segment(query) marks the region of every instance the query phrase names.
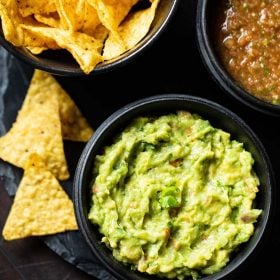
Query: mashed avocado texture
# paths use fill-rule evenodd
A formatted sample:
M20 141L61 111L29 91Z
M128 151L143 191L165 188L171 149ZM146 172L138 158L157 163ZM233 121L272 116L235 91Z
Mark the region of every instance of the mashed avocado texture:
M262 211L253 208L252 204L258 190L259 181L252 168L253 162L252 155L244 149L242 143L230 139L230 134L211 126L209 122L196 115L183 111L158 117L138 117L119 135L115 138L112 145L105 148L102 154L96 157L92 185L92 206L88 217L99 229L104 236L102 240L111 250L116 259L139 271L170 278L184 279L188 276L195 278L202 274L213 274L225 266L229 260L231 252L240 244L247 241L254 232L253 224Z

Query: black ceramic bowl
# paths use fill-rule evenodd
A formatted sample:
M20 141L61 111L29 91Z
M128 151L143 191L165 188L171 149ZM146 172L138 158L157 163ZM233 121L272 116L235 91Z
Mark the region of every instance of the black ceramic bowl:
M223 11L220 8L224 1L222 0L198 0L197 7L196 29L198 45L203 61L211 76L223 90L244 104L263 113L275 116L280 116L280 105L275 105L264 101L253 96L237 84L223 66L218 57L215 47L215 41L217 40L215 27L219 18L216 14Z
M24 48L14 46L4 39L2 28L0 23L0 44L7 50L15 56L36 68L54 74L69 76L77 76L84 75L76 61L73 58L70 53L64 50L50 51L52 50L46 51L39 55L34 55ZM166 27L174 14L179 0L161 0L157 9L156 14L148 34L133 48L116 58L98 64L91 74L97 74L107 72L118 68L126 64L142 54L147 47L153 44Z
M97 130L86 146L81 156L76 170L73 190L75 211L79 228L88 245L96 256L113 275L119 279L125 280L129 279L134 280L159 279L159 278L130 270L113 258L111 252L105 245L100 242L101 238L97 227L92 224L87 218L90 207L90 183L92 179L93 164L95 157L105 145L111 144L112 137L121 132L130 121L137 116L144 116L148 114L163 114L180 110L186 110L192 113L196 113L209 120L212 125L231 133L232 138L244 143L245 148L252 153L255 160L255 164L254 168L260 179L260 190L257 196L256 207L264 211L258 220L254 234L249 241L242 246L240 251L234 255L226 267L219 272L213 275L201 278L207 280L221 279L234 273L247 259L251 258L263 242L264 233L266 232L271 210L271 201L273 180L273 176L269 159L262 144L252 130L236 115L222 106L207 100L186 95L172 94L155 96L132 103L120 109L103 122Z

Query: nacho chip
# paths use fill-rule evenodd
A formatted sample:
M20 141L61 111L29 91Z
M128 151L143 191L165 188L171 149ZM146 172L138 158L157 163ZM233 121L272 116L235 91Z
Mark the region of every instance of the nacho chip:
M157 6L158 6L159 0L154 0L151 6L144 10L140 10L130 14L128 16L123 23L119 26L118 31L122 40L125 43L121 45L111 33L105 43L103 54L104 59L107 60L114 58L120 55L126 51L132 48L145 37L149 30L153 20L154 19Z
M66 30L74 31L78 31L81 27L83 23L83 21L82 23L84 17L83 12L84 4L84 0L56 0L57 10L61 20L63 28Z
M27 47L28 50L33 54L37 55L41 53L46 50L48 49L45 47Z
M109 32L102 24L99 24L93 32L92 36L102 44L103 47L104 43L108 36Z
M20 12L23 17L26 17L33 14L46 14L51 13L56 11L56 7L55 0L43 0L45 1L39 0L17 0L18 5Z
M54 40L61 48L66 49L70 52L79 64L82 70L87 74L91 72L99 62L104 61L100 53L102 45L99 41L83 33L76 32L72 32L65 30L58 29L46 27L23 26L23 28L31 32L35 35L40 35Z
M22 25L41 26L31 17L23 18L20 14L18 8L16 0L9 0L5 1L1 0L0 5L0 13L3 31L6 40L7 40L16 46L26 46L31 48L36 47L55 49L59 48L58 47L54 40L43 37L40 35L35 36L26 30L22 29Z
M25 168L30 154L37 153L43 160L47 167L55 176L61 180L67 179L69 176L67 165L64 153L59 114L59 108L57 95L52 93L52 89L47 86L43 87L41 81L37 81L36 76L32 80L22 107L18 114L16 121L6 135L0 138L0 158L18 167Z
M58 98L59 108L59 112L61 123L62 135L63 139L74 141L78 141L85 142L89 140L93 133L93 131L91 127L78 108L70 97L63 89L55 79L49 74L40 70L35 70L34 75L34 79L36 79L38 88L49 88L53 94L57 94Z
M96 10L98 14L100 20L105 27L112 33L115 38L121 42L120 38L117 31L119 25L129 12L130 10L139 0L87 0L89 4L93 6Z
M3 235L4 239L9 240L17 239L32 236L36 236L47 235L62 232L69 230L77 230L77 225L74 213L73 204L55 177L46 167L38 155L32 154L28 160L23 177L18 189L11 209L3 230Z
M94 30L100 23L96 10L85 0L56 0L59 15L61 19L62 25L66 30L74 31L83 32L89 35L92 35Z
M53 38L51 38L47 37L42 34L35 34L32 32L23 28L23 32L24 38L23 36L24 42L23 40L22 46L24 46L28 48L38 48L53 49L53 50L61 48L57 45L57 44ZM26 25L25 24L21 24L20 26L21 28ZM29 25L28 23L28 26L35 26L33 25Z
M9 0L5 1L1 0L0 3L0 13L3 32L6 40L17 46L23 45L24 40L24 36L23 31L20 26L23 22L23 20L19 12L16 0Z
M98 16L97 12L94 7L93 7L85 0L84 17L84 23L81 29L81 32L83 32L94 37L94 38L98 38L94 35L96 35L96 30L101 24L100 20ZM105 28L104 30L106 30Z
M52 27L56 28L60 28L60 19L58 13L54 12L55 13L45 14L35 14L34 17L38 22L46 25Z

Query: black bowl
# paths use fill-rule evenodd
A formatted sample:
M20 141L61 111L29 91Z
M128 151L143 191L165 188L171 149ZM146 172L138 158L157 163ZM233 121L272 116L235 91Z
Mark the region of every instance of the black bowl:
M101 238L97 227L92 224L87 218L90 207L90 183L92 179L92 175L93 165L95 157L105 145L111 144L113 136L121 132L126 125L134 118L140 115L144 116L152 113L163 114L180 110L186 110L192 113L196 113L209 120L213 126L223 129L231 134L232 138L244 143L244 147L251 152L255 160L254 168L260 179L261 185L260 190L257 196L256 207L264 211L258 220L254 234L249 241L242 246L240 251L233 257L226 267L219 272L213 275L201 278L207 280L221 279L234 273L246 260L251 259L263 242L264 233L266 232L271 211L271 204L273 180L273 176L270 161L263 146L254 133L238 116L222 106L207 100L186 95L173 94L155 96L132 103L120 109L103 122L87 144L81 156L75 173L73 195L76 216L79 228L88 245L96 256L113 275L120 279L125 280L129 279L134 280L161 279L154 276L149 276L145 274L132 271L122 264L114 259L111 252L104 244L100 242Z
M84 74L77 63L71 55L71 54L64 50L51 51L53 50L46 51L39 55L34 55L26 49L21 47L16 47L4 39L2 28L0 23L0 44L13 55L36 68L54 74L66 76L80 76ZM160 35L167 26L175 12L179 0L161 0L157 9L156 14L148 34L133 48L116 58L98 64L91 74L97 74L107 72L118 68L132 61L137 57L143 54L144 51L155 42Z
M215 48L215 43L217 40L215 26L217 26L219 17L217 13L222 12L222 11L219 7L223 6L224 4L222 0L198 0L197 7L196 29L198 45L202 59L211 76L224 91L247 106L266 114L274 116L280 116L280 105L275 105L255 97L237 84L231 76L225 69L220 61Z

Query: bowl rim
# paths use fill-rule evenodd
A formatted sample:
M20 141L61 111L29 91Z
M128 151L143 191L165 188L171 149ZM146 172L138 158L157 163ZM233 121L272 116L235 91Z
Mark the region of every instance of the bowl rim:
M258 247L260 247L263 240L268 231L268 225L270 224L272 213L272 194L275 183L274 173L272 167L269 157L262 143L252 129L239 117L234 113L225 107L217 103L204 98L183 94L172 93L166 94L155 95L132 102L116 111L103 122L97 129L92 137L88 142L83 150L76 168L73 186L73 195L74 207L79 229L83 237L93 253L110 272L119 279L128 279L123 274L119 272L118 268L114 267L104 252L100 251L99 245L92 239L92 231L88 226L89 222L83 213L83 196L82 192L84 175L88 159L91 157L92 149L101 136L106 132L115 121L123 118L140 108L153 103L161 103L178 101L183 102L199 103L208 108L213 109L219 113L226 116L238 125L258 150L265 164L265 168L268 173L268 182L264 204L263 218L257 233L257 237L251 247L246 248L245 252L240 253L241 257L234 263L229 263L220 271L212 275L201 278L203 280L215 280L222 279L239 268L249 257L254 255ZM144 278L139 277L134 271L135 277L130 279L141 280ZM129 273L124 267L121 271ZM150 277L145 274L146 280ZM158 279L154 275L152 279Z
M208 32L207 21L207 11L211 1L207 0L198 0L197 4L196 19L196 38L199 51L204 64L213 79L223 90L242 103L247 106L262 113L273 116L280 117L280 105L273 104L262 100L258 98L251 94L236 83L229 73L227 72L219 61L214 49L211 44L210 36Z
M93 71L88 74L88 76L96 75L105 73L113 71L119 68L128 64L134 59L138 58L141 54L153 45L164 31L173 17L176 11L179 4L180 0L171 0L170 8L167 13L161 24L150 34L151 28L142 40L138 42L135 46L119 56L110 60L101 63L97 65ZM26 55L23 53L28 51L22 47L16 47L11 43L7 41L1 30L0 35L0 43L6 50L19 59L24 62L36 68L50 73L55 75L66 76L82 76L86 75L81 69L78 64L75 68L71 67L72 70L67 69L67 67L63 67L62 65L57 68L57 67L40 62L40 57L30 53L30 55ZM2 30L1 23L1 18L0 20L0 26ZM75 62L74 58L72 62ZM50 52L53 50L49 50Z

